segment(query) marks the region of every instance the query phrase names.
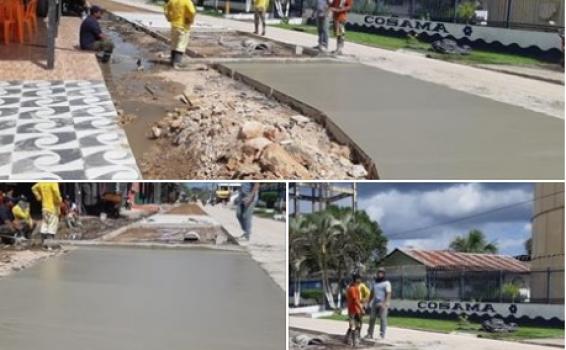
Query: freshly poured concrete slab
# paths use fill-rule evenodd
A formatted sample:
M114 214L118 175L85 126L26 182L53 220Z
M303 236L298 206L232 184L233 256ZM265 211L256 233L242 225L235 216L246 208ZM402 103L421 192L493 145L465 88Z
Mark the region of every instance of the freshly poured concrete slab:
M228 67L299 100L326 113L331 120L363 149L376 163L381 179L564 179L564 121L554 117L454 90L446 87L359 64L318 62L314 63L228 63Z
M285 350L285 301L283 292L247 254L205 251L108 248L79 248L70 253L39 264L0 281L0 350L41 349L80 350L154 350L158 349L177 350L195 349L218 350Z

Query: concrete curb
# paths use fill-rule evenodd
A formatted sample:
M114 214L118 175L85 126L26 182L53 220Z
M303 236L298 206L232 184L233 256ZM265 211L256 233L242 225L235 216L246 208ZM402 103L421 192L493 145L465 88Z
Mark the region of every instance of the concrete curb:
M268 97L273 98L281 103L286 105L304 115L312 119L322 126L329 134L331 138L341 144L346 145L353 151L353 160L359 162L364 165L368 173L367 179L379 179L379 176L376 164L360 146L333 122L324 112L297 99L291 96L264 84L244 74L233 70L222 63L217 62L209 64L212 68L236 81L240 81ZM157 39L168 43L170 39L142 25L130 21L122 17L109 12L109 15L116 20L125 22ZM203 55L199 54L191 49L187 49L187 54L192 57L204 58ZM293 45L283 43L270 39L266 39L288 47ZM253 37L257 35L248 33L235 31ZM261 62L260 58L253 61ZM323 60L333 60L327 57ZM286 58L287 62L291 59ZM264 37L258 37L264 39Z
M487 70L496 72L504 74L513 75L529 79L542 81L545 82L552 83L558 85L564 86L565 82L561 80L557 79L552 79L534 75L530 74L523 73L517 72L513 72L508 70L482 66L483 65L473 65L474 67Z

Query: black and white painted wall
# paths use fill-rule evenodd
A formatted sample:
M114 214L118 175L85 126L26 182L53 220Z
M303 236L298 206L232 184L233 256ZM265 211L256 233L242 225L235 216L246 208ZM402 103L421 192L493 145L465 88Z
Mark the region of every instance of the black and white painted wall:
M509 322L514 322L520 324L564 326L564 305L560 304L503 303L466 302L456 301L395 300L394 298L391 303L390 313L398 315L427 316L442 318L453 318L459 315L465 314L472 320L479 321L495 317L504 319Z
M452 23L430 21L398 17L376 16L351 13L348 17L347 24L351 27L368 31L381 31L401 33L417 33L426 39L452 38L464 44L475 46L486 46L516 49L527 51L535 51L560 53L561 47L561 39L557 32L550 32L532 31Z

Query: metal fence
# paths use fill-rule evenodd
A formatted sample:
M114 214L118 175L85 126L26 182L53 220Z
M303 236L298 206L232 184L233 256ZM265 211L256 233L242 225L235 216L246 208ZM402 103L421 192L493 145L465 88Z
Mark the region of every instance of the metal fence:
M486 26L529 29L554 31L564 27L564 0L549 0L545 1L535 0L483 0L474 2L477 10L487 14ZM446 22L464 22L458 15L458 9L461 4L473 0L354 0L353 12L363 14L406 17ZM470 24L480 24L481 20L472 18ZM315 0L306 0L310 7L315 4Z
M427 269L423 266L401 266L397 267L387 267L387 275L392 285L392 298L414 300L451 300L484 302L545 303L564 303L564 269L551 269L521 273L514 273L503 271L452 271Z

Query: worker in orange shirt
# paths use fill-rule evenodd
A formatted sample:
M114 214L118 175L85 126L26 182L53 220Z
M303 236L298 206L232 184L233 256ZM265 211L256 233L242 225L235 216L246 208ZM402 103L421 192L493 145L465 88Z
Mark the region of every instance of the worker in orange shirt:
M348 315L349 327L345 337L344 342L348 344L351 337L353 347L357 346L360 336L362 323L362 319L364 311L360 290L361 276L357 273L355 273L349 286L346 292L346 298Z
M336 37L337 41L337 48L333 53L341 56L344 45L345 28L345 24L347 19L347 13L351 10L353 2L352 0L332 0L332 5L331 3L330 10L333 15L334 27L334 33Z

